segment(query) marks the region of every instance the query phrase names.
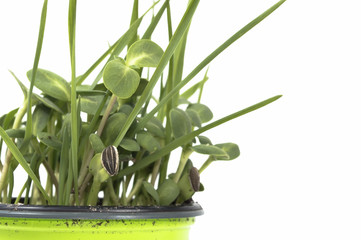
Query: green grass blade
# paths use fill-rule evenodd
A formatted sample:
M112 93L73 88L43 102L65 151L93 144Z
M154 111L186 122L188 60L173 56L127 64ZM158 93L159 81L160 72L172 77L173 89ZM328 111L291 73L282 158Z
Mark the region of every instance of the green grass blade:
M131 17L130 26L138 19L138 12L139 6L139 2L138 0L134 0L133 4L133 8ZM135 31L131 39L128 44L128 49L137 39L137 31Z
M206 131L218 126L224 123L258 109L271 103L275 101L281 97L281 95L273 97L244 109L229 115L225 117L211 123L199 129L181 137L174 140L160 150L144 158L140 161L133 165L125 169L123 169L118 173L117 178L120 178L127 175L135 172L141 169L158 160L172 151L188 142L192 141L192 139Z
M165 137L166 144L170 143L171 137L171 128L170 123L169 116L167 116L167 112L172 108L172 101L169 101L167 105L164 105L162 109L158 112L158 117L163 121L166 116L166 139ZM172 84L172 80L174 67L174 56L172 56L169 62L169 68L167 82L166 86L164 87L165 91L163 91L161 96L160 96L159 100L163 99L164 96L169 93L172 88L173 88ZM170 153L163 157L163 161L161 161L161 163L159 173L159 179L158 186L160 186L166 178L168 174L167 174L169 158L170 158ZM168 2L167 7L167 20L168 34L169 40L171 39L173 34L172 25L171 12L170 5Z
M65 186L69 165L69 150L71 145L70 126L71 125L64 121L62 137L63 138L62 143L62 148L60 154L59 175L59 187L58 202L56 202L60 205L64 205Z
M77 82L76 77L75 54L75 46L76 12L76 6L77 0L70 0L69 3L68 27L69 33L69 40L71 63L71 121L71 143L72 161L73 179L75 194L75 199L76 205L79 205L78 192L78 185L77 181L78 175L78 133L79 133L78 128L78 112L77 107L76 88Z
M49 204L53 204L52 200L51 199L47 194L43 187L42 187L40 182L33 171L31 169L27 163L25 159L15 144L11 139L6 133L4 129L0 126L0 135L8 147L8 148L14 157L19 163L27 173L28 175L33 181L36 186L40 191L48 202Z
M83 75L79 76L81 77L77 80L77 84L78 86L82 84L84 81L94 70L106 57L107 56L113 51L119 42L119 40L118 40L105 52L104 53Z
M199 90L198 99L198 103L202 102L201 101L202 96L205 82L208 80L208 74L209 66L206 71L203 79L200 83Z
M113 145L118 146L122 140L132 123L141 109L143 104L145 103L150 96L153 89L170 59L174 52L176 48L179 44L183 36L187 29L199 2L199 0L193 0L190 4L170 42L162 57L149 82L143 93L132 111L127 119L127 120L115 141Z
M42 46L43 42L45 27L47 12L47 8L48 0L44 0L41 16L39 32L38 37L37 45L34 62L32 72L31 81L28 95L27 96L28 100L27 101L28 106L27 109L27 119L25 136L25 140L29 139L31 137L32 133L32 114L31 110L32 102L32 94L36 75L39 63Z
M180 97L185 99L189 99L197 90L202 88L204 85L207 80L208 82L208 75L207 77L208 71L208 69L207 69L203 78L203 79L192 86L183 93L182 93Z
M189 25L181 41L174 54L174 63L173 68L174 66L173 75L173 86L175 86L179 84L179 82L181 82L183 74L183 70L185 53L186 46L189 29ZM174 94L172 102L172 107L174 107L178 106L179 92L179 90Z
M162 6L159 10L158 12L152 20L146 31L143 36L142 39L150 39L152 34L153 33L155 28L158 24L166 8L168 3L169 3L169 0L166 0Z
M190 81L205 67L216 57L228 47L237 40L250 30L264 19L274 11L282 4L287 0L281 0L266 11L253 20L227 40L220 46L203 60L191 73L168 93L155 107L151 112L150 112L139 122L135 131L143 128L146 122L150 120L159 110L161 107L169 101L169 99L179 92L179 90L183 87Z

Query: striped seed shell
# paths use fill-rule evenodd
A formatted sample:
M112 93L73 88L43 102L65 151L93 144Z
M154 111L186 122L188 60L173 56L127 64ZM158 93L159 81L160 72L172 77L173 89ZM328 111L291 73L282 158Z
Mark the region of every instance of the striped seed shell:
M103 151L101 157L101 163L103 167L107 172L110 176L112 176L116 175L119 171L119 157L117 148L114 146L107 146Z

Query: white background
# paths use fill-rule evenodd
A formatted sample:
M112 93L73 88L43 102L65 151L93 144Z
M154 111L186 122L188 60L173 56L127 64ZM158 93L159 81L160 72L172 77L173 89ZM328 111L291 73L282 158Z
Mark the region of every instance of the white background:
M250 240L273 239L360 239L361 209L360 205L361 163L361 107L360 82L361 56L360 5L358 0L288 0L285 4L223 53L210 65L209 80L206 85L203 100L213 111L216 119L280 93L284 95L280 100L264 108L235 120L207 133L214 143L235 142L240 146L241 156L233 162L217 162L210 166L201 176L206 191L194 197L204 207L205 215L198 218L191 231L190 239L245 239ZM22 104L21 91L7 70L11 69L28 85L25 74L32 67L38 31L42 1L0 1L0 101L2 114ZM185 74L189 73L200 61L231 35L277 1L274 0L201 1L191 26L187 48ZM84 1L78 1L77 50L77 70L80 75L126 30L129 23L131 3L123 1ZM67 2L50 0L43 50L39 67L51 70L69 79L70 71L67 30ZM174 29L188 1L178 1L173 2ZM140 1L142 12L153 2L149 1ZM164 29L155 32L166 39L167 35ZM204 71L194 81L198 81L203 77ZM202 162L193 161L199 167ZM158 43L163 47L161 37Z

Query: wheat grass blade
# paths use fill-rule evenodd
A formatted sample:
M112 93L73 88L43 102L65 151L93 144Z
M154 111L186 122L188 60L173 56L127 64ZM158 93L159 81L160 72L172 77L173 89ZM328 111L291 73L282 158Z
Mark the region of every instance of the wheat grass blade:
M159 110L165 104L175 95L179 92L179 90L183 87L189 82L205 67L216 57L221 53L228 47L237 40L259 23L274 11L287 0L281 0L256 18L241 29L227 40L209 55L183 80L170 91L154 108L154 109L142 118L134 132L135 132L144 127L145 123L149 121Z
M68 27L69 33L70 58L71 60L71 121L71 150L72 156L71 161L72 167L73 181L75 193L75 199L76 205L79 205L78 192L78 181L77 183L78 175L78 140L79 142L78 135L78 116L76 90L77 81L76 78L76 74L75 51L75 40L76 18L76 8L77 0L70 0L69 3Z
M37 45L34 62L32 72L31 81L29 89L29 92L27 96L28 100L27 101L28 106L27 111L27 119L25 137L25 141L29 139L31 137L32 133L32 114L31 110L32 104L32 95L36 75L39 63L41 52L43 41L44 36L47 11L48 0L44 0L41 16L39 32L38 36Z

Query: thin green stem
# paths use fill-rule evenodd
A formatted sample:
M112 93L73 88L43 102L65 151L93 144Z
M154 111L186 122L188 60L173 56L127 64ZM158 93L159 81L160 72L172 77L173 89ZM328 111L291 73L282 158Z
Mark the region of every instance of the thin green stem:
M80 201L83 201L84 197L85 189L87 188L90 181L93 177L93 176L89 171L81 185L80 186L79 193L80 197Z
M178 182L180 178L184 168L188 160L190 155L191 155L193 151L188 147L184 147L182 151L181 158L176 172L173 179L176 183Z
M23 186L18 195L18 196L15 201L14 204L18 204L21 199L21 197L27 186L27 182L25 182Z
M11 162L12 155L11 151L7 150L6 152L5 159L3 167L1 174L0 183L0 193L1 193L5 186L6 178L7 180L7 175L9 171L10 162ZM27 110L27 100L25 100L21 109L20 107L16 115L13 125L12 129L17 129L21 126L21 122Z
M107 120L110 114L113 107L117 100L117 97L114 95L113 94L106 109L97 130L97 135L100 136L101 136ZM81 167L78 181L78 185L81 185L88 171L88 167L92 158L94 154L94 150L92 149L88 150L90 151L84 156L87 156Z
M107 186L108 192L112 202L113 202L113 205L117 206L118 204L119 198L116 194L115 192L113 183L111 179L108 179L107 184Z
M46 170L49 176L50 181L51 185L52 183L55 187L57 193L59 189L59 184L57 179L54 173L53 169L45 159L42 162L42 163Z
M157 161L156 161L153 168L151 179L151 183L154 187L155 186L156 178L157 180L157 175L158 175L161 163L162 162L161 159Z
M103 99L98 107L98 108L90 123L88 130L85 134L85 136L89 136L95 129L99 117L108 99L110 93L108 90L107 92ZM90 161L94 154L94 150L93 152L92 149L88 151L90 152L84 154L84 158L83 159L82 164L79 175L78 181L78 185L81 185L85 177L88 172L87 166L89 166Z
M134 196L140 191L144 178L139 178L136 182L133 188L130 193L126 199L126 207L130 203L133 197Z
M88 198L87 205L90 206L95 206L97 204L99 191L100 191L101 183L95 176L93 182L93 183L89 193Z
M206 161L201 167L198 171L200 175L214 160L215 160L213 156L210 156Z
M113 94L106 109L104 114L100 123L97 131L97 135L101 136L103 130L105 126L107 120L117 100L117 96Z
M128 189L132 176L133 175L128 175L123 177L126 179L123 179L123 186L122 191L121 204L125 206L126 204L126 193Z

